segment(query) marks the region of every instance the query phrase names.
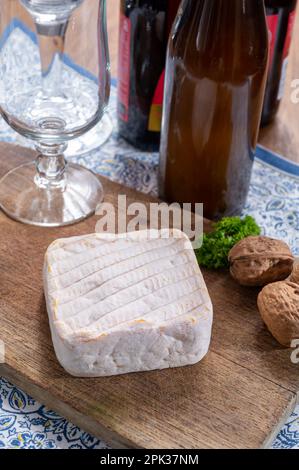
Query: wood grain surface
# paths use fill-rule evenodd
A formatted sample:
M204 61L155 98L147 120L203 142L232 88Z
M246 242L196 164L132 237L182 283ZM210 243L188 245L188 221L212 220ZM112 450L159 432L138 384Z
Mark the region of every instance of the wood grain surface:
M25 390L31 395L84 429L105 440L114 447L173 448L254 448L268 446L295 405L299 384L298 367L290 362L290 351L279 346L265 328L256 308L257 290L237 286L226 272L205 271L204 275L214 305L215 313L211 350L205 359L195 366L168 370L97 379L77 379L67 374L57 362L52 345L42 285L42 270L44 254L48 245L57 238L90 233L94 231L97 218L93 217L78 225L57 229L43 229L19 224L0 213L0 337L6 346L6 361L0 368L0 374ZM33 152L6 144L0 144L0 177L18 164L33 158ZM101 178L106 193L105 200L117 205L117 194L126 194L129 201L149 201L147 197Z

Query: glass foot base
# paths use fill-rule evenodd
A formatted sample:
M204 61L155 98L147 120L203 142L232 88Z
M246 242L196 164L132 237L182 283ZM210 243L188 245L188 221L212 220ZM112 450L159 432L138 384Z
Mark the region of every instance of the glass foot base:
M44 189L37 186L35 182L36 170L36 163L32 162L23 165L11 171L0 180L0 207L7 215L16 220L31 225L49 227L55 227L73 224L83 220L94 213L97 207L103 200L104 195L102 186L98 178L89 170L79 165L70 163L67 166L65 174L65 184L61 187Z

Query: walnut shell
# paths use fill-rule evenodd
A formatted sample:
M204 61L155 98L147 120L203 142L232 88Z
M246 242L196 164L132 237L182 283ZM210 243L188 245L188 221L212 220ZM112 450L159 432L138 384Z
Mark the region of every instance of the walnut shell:
M233 247L229 254L230 271L233 278L240 284L244 286L263 286L267 284L286 279L291 273L293 268L294 258L287 244L281 241L262 236L251 236L242 240Z
M291 275L290 281L295 283L299 284L299 262L297 262L296 265L295 265Z
M290 347L293 339L299 339L299 285L289 282L277 282L268 285L261 291L258 297L258 307L262 318L271 333L278 342L284 346Z

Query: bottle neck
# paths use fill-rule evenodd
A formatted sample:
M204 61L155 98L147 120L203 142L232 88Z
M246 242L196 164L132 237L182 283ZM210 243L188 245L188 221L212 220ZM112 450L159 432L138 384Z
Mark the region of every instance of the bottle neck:
M269 37L266 22L264 0L204 0L183 0L181 11L174 28L170 45L170 54L182 61L196 74L203 68L208 76L214 76L217 69L223 80L241 80L247 76L253 76L267 65Z
M200 28L200 25L210 25L213 31L216 35L218 31L227 29L239 29L251 22L257 21L259 23L264 22L264 26L266 26L265 17L265 9L264 0L184 0L182 4L184 12L189 12L188 16L193 18L193 25Z
M211 11L218 11L219 16L223 11L223 13L228 12L232 15L237 15L238 17L247 16L257 16L264 11L264 0L209 0L200 0L199 2L191 0L198 5L199 10L202 3L202 8L207 9L207 7Z

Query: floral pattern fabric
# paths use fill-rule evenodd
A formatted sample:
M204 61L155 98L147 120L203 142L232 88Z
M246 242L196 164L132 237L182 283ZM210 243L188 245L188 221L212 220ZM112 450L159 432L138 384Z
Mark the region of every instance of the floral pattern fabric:
M103 449L108 447L105 444L80 429L55 413L51 411L11 384L3 378L0 378L0 448L35 449L73 448L82 449Z
M0 378L0 448L69 448L100 449L107 448L106 444L91 436L33 399L3 378ZM279 156L259 147L254 165L249 197L243 214L252 214L261 226L265 234L283 239L289 243L295 255L299 256L299 166L291 163ZM113 85L109 110L114 129L110 138L103 146L72 160L82 164L98 173L143 192L157 194L157 177L158 155L139 152L118 136L116 121L116 87ZM299 448L299 406L289 419L279 434L273 446L275 448ZM13 143L20 142L20 137L0 119L0 140ZM21 28L13 47L23 47L32 48L32 54L36 53L32 39ZM65 73L74 74L74 70L66 66ZM32 145L28 141L26 145ZM27 63L23 66L28 67Z

